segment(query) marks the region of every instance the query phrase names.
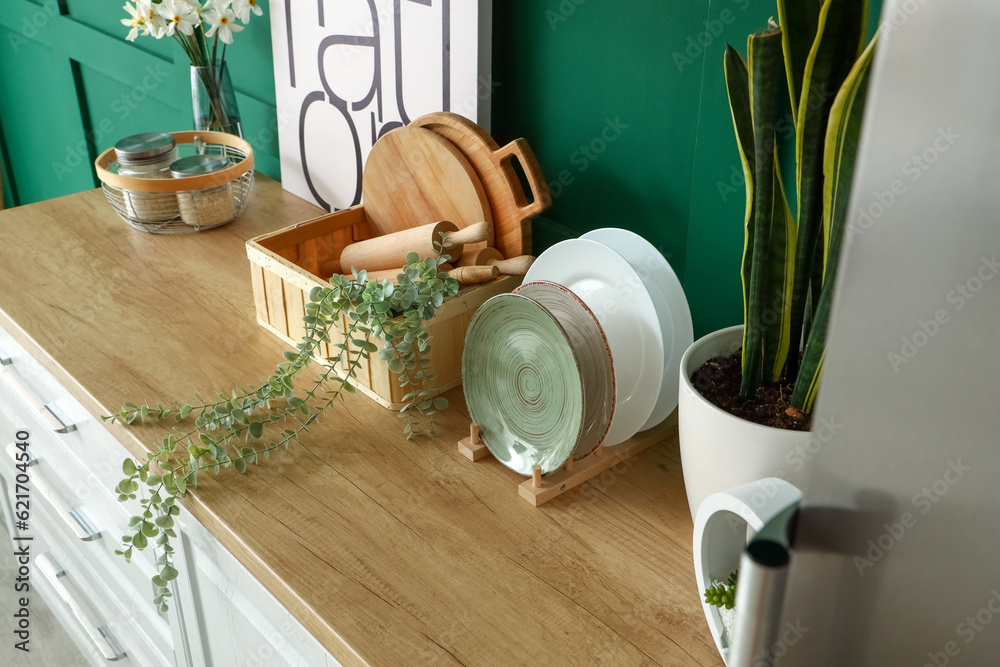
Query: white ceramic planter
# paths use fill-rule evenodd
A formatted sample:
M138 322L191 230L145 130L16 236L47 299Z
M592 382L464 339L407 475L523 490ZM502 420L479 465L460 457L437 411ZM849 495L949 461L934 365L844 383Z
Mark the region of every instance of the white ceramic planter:
M737 351L742 343L742 326L734 326L708 335L694 342L685 353L680 363L680 389L678 409L679 438L684 479L691 515L695 517L701 504L709 495L769 477L786 480L799 487L809 461L821 445L811 432L791 431L760 425L734 416L707 401L691 383L690 375L712 357Z

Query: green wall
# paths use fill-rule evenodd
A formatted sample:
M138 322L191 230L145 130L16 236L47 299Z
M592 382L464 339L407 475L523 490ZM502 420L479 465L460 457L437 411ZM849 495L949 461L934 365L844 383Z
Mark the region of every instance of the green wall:
M98 186L91 164L96 155L123 136L143 131L188 129L192 126L189 63L174 39L138 38L133 44L123 40L128 30L118 21L125 16L122 0L1 0L0 5L0 132L2 136L5 205L26 204ZM254 146L257 169L277 178L279 174L272 67L269 15L255 17L241 38L237 57L228 58L248 141Z
M763 28L776 10L773 0L494 0L494 61L493 133L501 143L522 135L531 143L552 185L555 206L536 226L537 249L601 226L621 226L642 234L664 253L681 276L691 304L697 336L742 320L739 264L742 247L743 190L722 75L722 54L727 40L744 51L747 33ZM5 202L28 203L93 187L92 156L117 138L140 130L190 128L189 74L183 54L171 40L140 39L134 45L123 41L121 0L2 0L0 11L0 140L4 149ZM230 64L248 139L254 145L259 170L279 178L268 10L241 35ZM873 16L882 2L873 0Z
M724 83L722 62L726 41L745 53L747 34L763 29L776 13L775 0L620 1L580 0L495 0L494 76L499 84L494 97L493 132L499 141L525 135L535 150L557 197L546 217L553 223L537 225L537 237L545 244L603 226L625 227L642 234L661 250L681 277L691 306L696 336L743 321L739 266L743 243L744 188ZM601 135L608 118L629 126L610 144ZM872 0L872 17L877 17L882 0Z

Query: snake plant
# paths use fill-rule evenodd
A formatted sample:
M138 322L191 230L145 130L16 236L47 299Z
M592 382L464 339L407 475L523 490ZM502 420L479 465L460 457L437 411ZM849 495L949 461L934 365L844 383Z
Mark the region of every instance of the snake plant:
M777 0L779 23L749 37L746 60L728 44L724 60L727 91L746 185L745 238L742 266L744 321L741 397L749 399L760 385L780 381L794 383L791 405L806 414L812 409L824 358L827 328L872 59L878 34L866 45L868 0ZM779 163L778 134L783 96L787 88L795 125L795 187L797 213L790 209Z

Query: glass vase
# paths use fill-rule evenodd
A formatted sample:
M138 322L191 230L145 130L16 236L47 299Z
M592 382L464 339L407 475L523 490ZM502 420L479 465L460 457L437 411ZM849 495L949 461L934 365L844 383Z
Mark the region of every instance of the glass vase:
M241 120L232 83L226 65L221 66L191 67L191 81L194 129L199 130L219 131L243 137Z

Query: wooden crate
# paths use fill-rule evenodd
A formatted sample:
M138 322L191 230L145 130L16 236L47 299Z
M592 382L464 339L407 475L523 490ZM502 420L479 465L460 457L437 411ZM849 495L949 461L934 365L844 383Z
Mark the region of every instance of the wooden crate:
M251 263L252 283L258 324L293 346L302 340L305 330L302 319L310 291L317 286L327 286L344 246L373 237L365 218L363 204L354 207L298 224L288 228L252 239L247 242L247 253ZM489 282L468 287L446 300L426 326L431 337L430 372L436 376L432 388L435 395L461 384L461 361L466 331L476 310L489 298L517 287L523 278L514 276L502 276ZM359 390L385 407L399 409L406 391L398 385L398 375L389 370L386 362L373 355L350 381ZM343 341L347 318L342 318L340 330L330 332L334 343ZM321 361L333 355L328 344L322 344L316 355Z

